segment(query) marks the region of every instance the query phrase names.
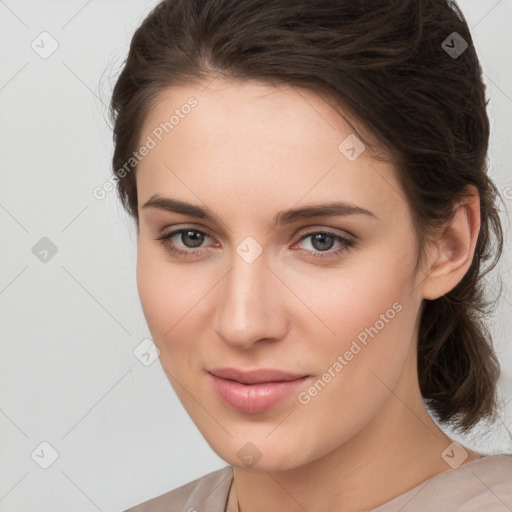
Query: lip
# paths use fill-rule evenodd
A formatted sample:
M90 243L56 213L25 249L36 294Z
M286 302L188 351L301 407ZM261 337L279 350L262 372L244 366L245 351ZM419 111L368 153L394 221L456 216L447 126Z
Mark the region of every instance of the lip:
M208 371L213 388L225 405L235 410L248 413L258 413L270 409L294 393L297 387L311 376L296 374L274 369L260 369L244 371L233 368L220 368Z
M234 368L219 368L208 371L213 375L223 379L233 380L243 384L254 384L272 382L292 381L307 376L303 374L296 374L275 369L257 369L245 371Z

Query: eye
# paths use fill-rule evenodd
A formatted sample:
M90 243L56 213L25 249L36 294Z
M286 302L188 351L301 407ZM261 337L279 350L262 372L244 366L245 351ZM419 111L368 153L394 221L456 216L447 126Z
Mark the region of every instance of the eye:
M336 233L328 231L317 231L303 234L295 245L299 244L305 240L310 239L310 248L302 249L306 254L306 258L321 259L330 259L338 257L347 252L352 248L356 246L356 241L351 239L346 238ZM212 239L206 232L190 227L186 227L180 229L174 230L155 239L160 241L167 251L179 257L201 256L207 248L204 244L207 239ZM333 248L337 243L338 245L333 251Z
M335 258L348 251L357 244L355 241L344 237L335 233L327 231L320 231L316 232L312 232L302 235L299 242L309 239L311 239L309 244L313 250L308 249L305 251L309 254L305 257L316 258ZM333 250L331 250L336 243L337 242L339 244L337 248Z
M206 238L210 238L208 234L200 230L191 228L185 228L183 229L175 230L156 239L156 240L161 241L162 245L170 252L179 256L184 256L191 255L195 256L201 254L203 251L201 247ZM185 249L179 247L178 242L180 242Z

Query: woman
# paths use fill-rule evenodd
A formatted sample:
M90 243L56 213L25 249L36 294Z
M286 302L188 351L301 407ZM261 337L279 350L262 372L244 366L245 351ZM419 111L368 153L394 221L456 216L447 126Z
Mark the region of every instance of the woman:
M512 507L512 456L479 454L451 440L437 422L467 433L479 420L496 418L496 384L500 369L484 319L490 303L484 303L481 277L495 265L502 251L502 230L496 205L499 194L486 172L489 125L481 69L465 19L455 5L440 0L164 0L150 14L133 36L130 53L112 95L115 149L113 165L122 202L136 222L138 237L137 281L142 306L163 367L180 400L210 446L229 466L135 507L131 511L374 511L504 510Z

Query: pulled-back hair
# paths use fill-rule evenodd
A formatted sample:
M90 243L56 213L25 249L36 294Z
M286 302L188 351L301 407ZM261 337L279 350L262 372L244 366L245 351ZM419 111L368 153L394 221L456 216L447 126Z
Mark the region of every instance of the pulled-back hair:
M483 419L496 419L499 366L485 318L495 303L486 296L482 277L497 264L503 248L503 232L496 203L500 195L487 173L487 154L490 128L482 72L466 20L454 2L432 0L166 0L157 5L135 32L126 61L114 89L111 104L115 149L112 161L122 205L138 221L134 152L139 146L143 124L158 95L170 86L207 83L217 77L239 80L258 80L272 85L283 84L312 91L331 103L346 118L373 157L392 163L412 213L416 236L419 267L424 260L426 244L452 217L455 207L465 198L470 184L477 188L480 196L481 227L472 264L460 283L451 291L438 299L423 301L418 343L418 377L423 397L439 421L465 433Z

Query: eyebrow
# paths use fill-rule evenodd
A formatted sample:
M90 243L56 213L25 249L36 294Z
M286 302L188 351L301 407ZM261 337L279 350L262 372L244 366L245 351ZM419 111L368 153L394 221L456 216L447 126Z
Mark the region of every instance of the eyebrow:
M364 215L374 219L379 219L374 213L366 209L350 203L339 201L333 201L325 203L308 205L303 207L286 210L280 212L274 217L274 225L284 225L291 224L297 221L326 216L339 216ZM155 194L144 204L142 208L153 208L174 213L182 214L214 222L221 223L219 217L206 207L201 207L182 201L170 198L166 198Z

